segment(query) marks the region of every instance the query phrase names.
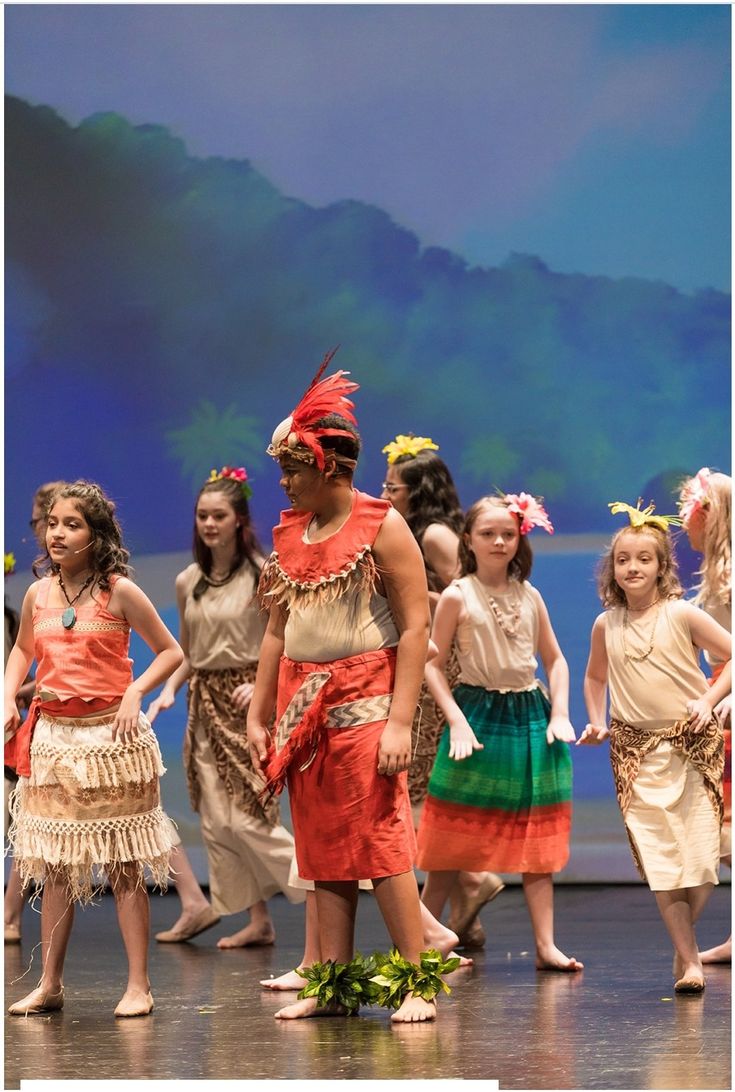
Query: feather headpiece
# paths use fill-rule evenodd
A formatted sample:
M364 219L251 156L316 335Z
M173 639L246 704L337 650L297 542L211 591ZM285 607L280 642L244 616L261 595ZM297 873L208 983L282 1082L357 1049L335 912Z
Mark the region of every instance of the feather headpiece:
M681 525L682 521L677 515L654 515L655 507L653 501L645 508L641 508L642 498L638 497L636 508L624 502L612 502L608 504L612 514L627 514L631 527L637 528L646 525L652 525L663 531L667 532L670 525Z
M359 388L359 384L346 378L350 373L341 370L326 378L321 377L338 349L336 348L326 354L313 380L299 403L288 418L280 423L274 431L267 453L276 459L288 455L298 460L316 464L320 470L324 470L325 460L324 451L318 440L326 436L345 436L354 439L353 435L347 430L336 427L316 427L318 421L331 414L338 414L356 426L354 404L347 396ZM340 457L340 461L354 465L356 461Z

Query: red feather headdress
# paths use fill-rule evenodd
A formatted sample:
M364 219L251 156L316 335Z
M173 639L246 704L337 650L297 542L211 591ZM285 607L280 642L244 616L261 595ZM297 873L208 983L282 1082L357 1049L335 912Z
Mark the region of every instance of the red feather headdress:
M325 464L324 451L319 442L320 438L326 436L353 436L349 431L335 427L315 427L318 421L331 414L338 414L356 426L354 403L346 396L360 388L358 384L346 378L350 373L341 370L326 378L321 378L336 352L337 347L327 353L310 385L291 415L278 425L266 453L277 459L287 454L302 461L315 462L321 471Z

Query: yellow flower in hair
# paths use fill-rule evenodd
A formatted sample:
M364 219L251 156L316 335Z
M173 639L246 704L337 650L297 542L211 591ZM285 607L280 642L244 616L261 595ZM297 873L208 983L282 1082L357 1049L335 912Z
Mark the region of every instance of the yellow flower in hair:
M16 565L16 559L13 553L9 552L4 554L4 575L8 575L14 572Z
M439 450L439 446L429 438L419 436L398 434L394 440L383 447L382 452L386 454L388 463L392 464L400 457L406 455L414 457L424 450Z
M612 502L608 504L612 514L627 514L631 527L639 527L649 524L657 527L664 532L668 531L669 525L681 525L681 520L678 516L670 515L654 515L655 507L652 501L646 508L641 508L643 498L638 498L637 504L635 508L624 502Z

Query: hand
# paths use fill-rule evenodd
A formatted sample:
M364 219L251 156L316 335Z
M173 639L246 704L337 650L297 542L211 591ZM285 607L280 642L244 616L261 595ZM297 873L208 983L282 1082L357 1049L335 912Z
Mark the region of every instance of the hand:
M712 708L704 696L688 702L686 707L689 714L688 721L695 733L700 731L708 724L712 717Z
M460 721L450 722L450 745L448 757L457 761L467 758L476 750L484 749L484 745L478 741L467 720L463 717Z
M576 745L600 745L609 735L609 729L605 726L598 726L588 723L581 735L576 741Z
M115 716L112 729L112 737L113 743L118 737L121 743L132 742L138 735L138 722L141 710L142 696L140 692L135 686L131 685L125 692Z
M247 737L250 755L254 771L265 781L266 779L263 764L266 759L271 739L270 732L264 725L249 723L247 727Z
M5 703L4 718L4 726L6 739L15 734L20 726L21 722L21 718L15 701L6 699Z
M411 724L404 726L393 724L389 719L380 737L378 756L378 773L390 776L406 770L410 764L411 758Z
M728 695L715 706L714 711L720 719L724 728L729 728L731 721L731 708L732 696Z
M168 709L174 705L175 697L164 690L159 696L151 702L145 715L152 725L159 713Z
M574 742L576 738L574 729L568 717L559 715L552 715L547 728L546 739L548 744L552 744L556 740L568 743Z
M251 701L254 690L254 683L244 683L233 690L231 697L232 704L235 709L243 711L247 709Z

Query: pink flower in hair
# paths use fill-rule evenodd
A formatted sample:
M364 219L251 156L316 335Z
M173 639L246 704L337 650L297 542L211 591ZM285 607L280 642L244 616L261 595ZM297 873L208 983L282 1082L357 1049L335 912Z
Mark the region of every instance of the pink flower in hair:
M690 479L684 485L680 493L679 512L682 523L686 526L695 514L709 504L709 498L708 494L711 472L708 467L703 467Z
M532 495L523 492L519 494L505 494L505 500L509 502L508 507L509 511L519 516L520 520L520 535L526 535L536 526L541 527L551 535L555 532L547 513L542 504Z

